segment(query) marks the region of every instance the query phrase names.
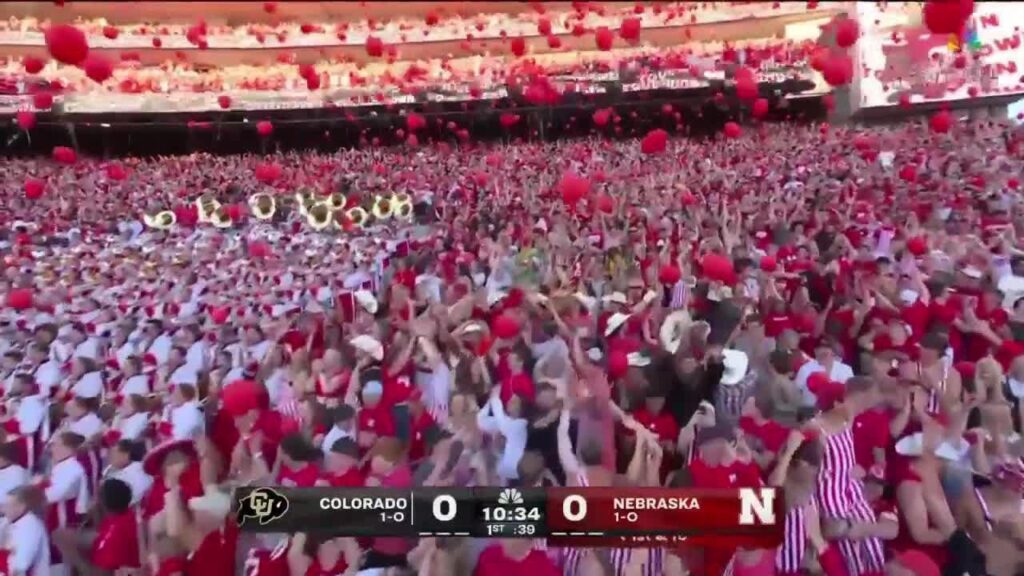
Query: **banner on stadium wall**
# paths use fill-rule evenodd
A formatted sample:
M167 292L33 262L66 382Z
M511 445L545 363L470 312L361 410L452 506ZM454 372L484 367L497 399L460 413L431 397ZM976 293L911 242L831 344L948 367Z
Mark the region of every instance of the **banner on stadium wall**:
M864 107L890 106L900 103L901 98L908 97L911 104L957 100L978 97L1024 93L1024 35L1018 27L1024 22L1024 3L1008 2L977 2L965 34L961 37L931 34L923 25L920 2L887 2L885 6L872 2L857 2L857 16L863 35L858 44L863 74L860 84L860 105Z

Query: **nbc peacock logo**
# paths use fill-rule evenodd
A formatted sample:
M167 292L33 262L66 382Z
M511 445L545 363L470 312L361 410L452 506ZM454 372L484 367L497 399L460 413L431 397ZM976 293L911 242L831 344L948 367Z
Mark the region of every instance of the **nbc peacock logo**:
M520 491L514 488L506 488L499 494L498 501L498 505L514 505L523 504L524 500Z

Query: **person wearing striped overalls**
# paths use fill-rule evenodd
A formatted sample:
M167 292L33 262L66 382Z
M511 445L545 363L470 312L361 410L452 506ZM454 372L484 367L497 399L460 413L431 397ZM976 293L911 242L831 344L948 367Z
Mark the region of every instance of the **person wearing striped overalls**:
M864 576L880 574L884 571L885 557L882 541L876 534L876 519L875 512L865 496L860 475L864 472L856 466L852 429L853 420L860 413L875 406L880 400L876 382L869 377L856 377L847 381L844 399L828 408L811 423L820 429L824 449L817 482L817 500L826 529L837 542L851 576Z

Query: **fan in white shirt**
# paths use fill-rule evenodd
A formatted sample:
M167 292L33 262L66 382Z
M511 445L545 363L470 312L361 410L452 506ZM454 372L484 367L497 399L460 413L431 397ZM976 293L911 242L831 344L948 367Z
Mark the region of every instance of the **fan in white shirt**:
M16 463L17 457L16 451L14 445L10 443L0 444L0 502L10 493L16 489L29 483L31 478L29 471L22 466Z
M113 446L109 452L110 465L104 472L104 478L116 478L126 483L132 489L132 504L138 504L147 494L153 483L153 478L146 473L141 462L145 455L145 448L143 444L126 439L122 439Z
M92 399L76 397L65 405L67 417L62 425L63 429L79 435L88 440L98 439L102 435L104 426L103 422L91 408Z
M335 442L340 439L345 438L350 438L355 439L355 409L351 406L346 404L342 404L330 410L330 415L333 421L332 427L328 430L321 443L321 448L325 456L329 454Z
M23 486L7 494L4 503L4 514L9 523L4 532L2 547L9 552L7 559L7 573L28 576L49 576L51 572L50 561L50 547L47 527L41 518L29 510L35 505L34 488Z
M133 394L122 398L112 425L107 437L109 440L107 444L120 440L141 440L145 434L150 421L150 414L146 409L144 396Z
M477 414L477 424L481 431L491 434L500 434L504 439L504 449L495 469L498 475L505 480L513 480L518 478L518 465L525 451L528 429L528 421L519 415L522 403L518 396L514 396L510 399L507 413L499 395L500 387L495 386L488 404Z
M170 396L170 401L164 422L169 425L169 430L164 430L173 440L185 440L194 438L204 432L205 424L202 410L196 398L197 394L195 387L187 384L174 386Z
M92 371L82 375L71 387L70 390L71 395L82 398L97 399L103 394L104 386L103 373L100 371Z
M815 347L815 358L801 366L795 377L795 383L802 392L804 406L815 406L816 396L807 388L807 380L810 375L819 372L827 374L830 380L835 382L844 383L854 376L852 368L842 362L835 354L836 347L834 342L827 338L822 338Z

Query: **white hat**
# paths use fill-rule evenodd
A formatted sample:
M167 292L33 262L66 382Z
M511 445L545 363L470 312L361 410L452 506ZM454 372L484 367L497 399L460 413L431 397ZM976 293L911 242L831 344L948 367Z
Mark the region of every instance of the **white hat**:
M374 337L367 335L359 335L350 340L350 344L356 349L369 355L377 361L382 361L384 354L383 345Z
M733 293L731 288L727 286L723 286L716 290L711 290L708 292L707 299L713 302L719 302L733 298Z
M601 299L604 304L611 304L628 305L628 300L625 294L621 292L616 291L611 294L606 296Z
M355 291L353 295L356 302L367 312L372 315L376 315L378 308L378 304L377 300L372 293L366 290L362 289Z
M499 302L506 297L507 294L505 292L498 290L492 290L487 293L486 303L488 307L494 306L495 304Z
M970 449L969 443L961 437L955 441L944 441L936 447L934 453L938 458L952 462L960 461ZM924 435L921 431L904 437L896 444L896 452L901 455L910 457L921 456L924 452Z
M738 350L727 349L723 351L723 363L725 369L721 378L721 384L727 386L732 386L738 384L747 374L749 366L749 359L746 353Z
M474 333L482 332L484 328L479 322L468 322L458 330L458 334L462 334L462 335Z
M962 269L962 273L966 276L973 279L979 279L983 276L983 272L977 268L972 266L968 266Z
M605 337L610 336L624 324L630 318L631 314L615 313L608 320L604 334Z
M198 512L204 512L217 517L226 517L231 508L231 500L230 496L215 485L209 485L204 488L204 495L188 499L188 505L191 510Z
M543 232L548 232L548 226L546 221L544 218L540 218L536 223L534 228Z
M602 360L603 354L600 348L596 347L591 347L593 348L588 349L586 353L589 360L593 362L598 362Z
M692 319L688 311L684 309L672 312L666 317L661 326L659 332L659 339L663 347L672 354L676 353L689 327L692 323Z
M383 384L378 380L371 380L364 384L361 390L361 394L364 396L381 396L383 393Z

